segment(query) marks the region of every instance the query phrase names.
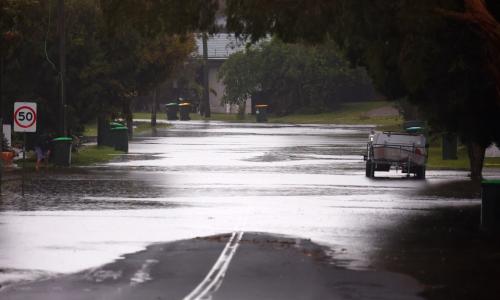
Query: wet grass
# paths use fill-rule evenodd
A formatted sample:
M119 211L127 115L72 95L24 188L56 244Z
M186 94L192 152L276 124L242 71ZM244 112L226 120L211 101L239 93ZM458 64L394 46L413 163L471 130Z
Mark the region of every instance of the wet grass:
M88 136L86 137L93 136L97 136L97 123L96 121L85 125L84 128L83 136Z
M242 118L235 114L212 113L210 118L205 118L197 113L191 113L190 116L191 120L201 121L207 120L231 122L255 122L255 117L250 115L246 115ZM134 120L137 119L146 119L150 120L151 114L147 112L135 112L133 115ZM157 120L166 120L166 113L158 113L157 116Z
M280 117L272 115L268 115L269 123L294 124L336 124L359 125L374 125L381 126L385 130L396 129L400 129L402 121L402 117L389 116L377 116L371 117L366 114L371 110L393 105L392 103L384 101L372 101L368 102L347 103L342 105L337 111L313 114L294 114ZM233 122L256 123L255 116L248 114L242 117L234 114L212 113L211 118L205 118L196 113L190 113L191 120L208 120ZM149 112L137 112L132 116L136 119L150 119L151 115ZM165 113L157 113L157 119L162 120L166 119Z
M105 146L99 147L95 145L89 146L82 146L77 152L73 152L71 156L71 162L72 166L85 166L108 162L113 159L117 155L124 154L124 152L115 150L111 147L107 147ZM29 151L26 155L26 160L24 164L25 169L30 170L34 170L36 165L36 157L34 151ZM16 161L16 163L19 167L23 167L23 161L21 159ZM46 164L42 162L40 166L41 170L46 168ZM49 163L48 167L51 168L58 168L50 163Z
M102 147L95 146L85 146L79 149L79 152L73 153L72 158L72 165L82 166L108 162L118 155L123 154L123 152L115 150L111 147L101 146Z
M141 133L153 130L153 128L150 123L151 122L135 122L134 129L134 133ZM157 123L156 126L157 129L166 128L168 128L172 126L171 124L159 123Z
M391 116L375 116L371 117L367 115L367 112L374 109L390 106L391 102L379 101L373 101L371 102L348 103L341 106L337 111L315 114L297 114L281 117L275 117L271 116L269 119L270 122L279 123L306 124L336 124L359 125L372 125L383 126L387 128L394 127L399 129L403 120L401 117Z
M429 149L429 154L428 161L427 165L428 169L443 170L469 170L469 161L467 153L465 146L460 145L457 154L457 160L442 160L442 147L440 143L436 144L431 144L431 147Z
M256 123L255 116L247 114L243 116L240 116L236 114L211 113L211 118L205 118L201 116L198 114L191 114L190 116L192 120L211 120L228 122L249 123Z
M440 138L431 139L431 146L429 149L429 156L427 166L428 169L441 170L470 170L470 164L466 147L465 145L459 145L457 152L457 160L442 160L442 146ZM484 167L487 168L500 168L500 158L496 157L497 158L485 158Z
M97 126L96 122L93 122L86 125L85 124L85 129L82 135L88 137L97 136ZM143 122L139 123L135 123L134 133L140 133L142 132L151 130L152 128L149 122ZM171 126L170 124L158 123L156 128L167 128ZM142 119L142 117L133 117L138 119ZM163 118L158 118L159 121ZM144 113L140 113L138 114L142 114Z
M149 112L134 112L133 115L133 119L145 119L150 120L151 118L151 113ZM157 113L157 120L166 120L166 114L162 112L161 113Z

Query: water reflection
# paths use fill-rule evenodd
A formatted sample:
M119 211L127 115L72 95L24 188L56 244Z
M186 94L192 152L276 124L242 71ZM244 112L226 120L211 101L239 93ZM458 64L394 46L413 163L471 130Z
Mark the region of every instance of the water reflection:
M7 183L1 203L0 244L0 268L45 270L57 272L71 272L105 263L126 253L140 250L149 243L171 241L241 230L282 234L302 237L329 246L337 258L350 262L350 267L369 268L376 246L374 236L383 236L406 220L443 207L478 206L478 199L446 199L414 192L430 184L465 178L466 172L428 171L428 181L407 180L402 173L390 172L385 178L369 179L365 177L362 156L369 127L337 126L301 126L258 124L232 124L213 122L176 122L174 128L158 129L155 136L136 137L130 146L129 153L104 166L29 174L25 198L20 197L18 179Z

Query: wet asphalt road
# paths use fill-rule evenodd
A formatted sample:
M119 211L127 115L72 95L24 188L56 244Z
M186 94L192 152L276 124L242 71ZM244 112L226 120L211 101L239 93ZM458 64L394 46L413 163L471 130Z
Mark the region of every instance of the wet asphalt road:
M325 257L323 249L309 241L258 234L245 233L238 242L238 246L230 260L230 268L223 270L224 264L214 269L211 263L221 261L219 254L224 252L225 246L232 236L224 235L150 246L144 251L129 255L113 263L67 276L51 278L32 283L16 285L5 290L2 294L2 299L17 300L35 299L40 300L127 299L290 299L380 299L411 300L422 299L414 295L421 289L418 283L410 277L382 271L354 271L337 268L330 257ZM212 275L204 278L208 270L215 270Z
M143 270L149 284L172 284L167 299L177 299L187 296L186 291L193 291L215 264L226 242L188 239L237 232L246 233L227 268L227 276L217 283L220 289L209 295L216 299L267 299L318 299L415 299L423 287L416 279L382 270L391 267L393 260L401 256L397 245L419 234L413 224L438 212L476 213L481 202L476 198L440 197L419 192L430 187L467 178L464 172L429 171L426 182L406 178L400 173L377 173L377 179L365 179L362 156L369 127L260 125L191 122L175 124L171 129L159 130L151 136L136 137L130 146L130 154L114 158L112 163L100 166L67 170L52 170L29 174L24 199L19 195L19 183L15 172L5 184L0 207L0 281L4 284L27 279L43 280L16 290L9 288L0 291L0 296L15 299L43 299L54 286L63 299L73 299L64 294L68 286L79 291L75 299L127 299L110 285L100 288L101 294L90 294L93 288L75 284L94 268L108 264L123 255L140 251L152 243L162 243L166 249L177 248L181 250L159 255L153 246L147 249L143 262L134 264L134 254L114 263L129 267L129 276L119 276L120 291L150 291L160 299L151 286L131 283L131 279L149 259L152 265ZM315 246L294 245L277 252L273 243L259 242L260 249L244 239L277 239L276 235L285 235ZM173 264L179 272L161 271L159 266L172 265L164 256L183 255ZM304 255L304 250L312 247L322 255ZM182 284L164 283L160 280L181 280ZM188 263L196 254L200 257L197 263ZM375 286L380 287L379 293L369 289ZM318 292L301 294L298 290ZM182 272L190 272L191 276L183 277ZM291 293L282 294L287 286Z

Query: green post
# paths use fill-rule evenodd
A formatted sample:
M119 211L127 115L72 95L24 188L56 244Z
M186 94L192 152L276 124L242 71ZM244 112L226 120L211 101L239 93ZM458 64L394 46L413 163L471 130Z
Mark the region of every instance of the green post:
M23 156L22 173L22 182L21 187L22 193L22 197L24 197L25 176L25 169L26 151L26 132L23 132Z

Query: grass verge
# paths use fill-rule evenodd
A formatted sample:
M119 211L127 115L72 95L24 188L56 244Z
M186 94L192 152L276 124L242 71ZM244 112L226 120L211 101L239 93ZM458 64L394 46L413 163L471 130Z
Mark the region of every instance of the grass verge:
M97 121L93 122L92 122L85 125L84 128L83 136L88 136L86 137L93 136L97 136Z
M375 125L388 128L394 127L399 129L402 122L402 118L398 116L369 116L367 113L372 110L384 107L391 106L391 102L379 101L373 101L371 102L347 103L342 105L337 111L317 114L297 114L281 117L274 117L272 115L269 119L270 122L279 123L306 124L336 124L359 125Z
M125 154L121 151L114 150L114 148L105 146L99 147L95 145L91 146L82 146L78 152L72 153L71 158L71 162L72 166L86 166L100 163L104 163L109 161L113 159L116 155ZM34 151L29 151L26 158L25 165L25 169L35 169L36 163L36 157ZM23 164L22 159L15 162L20 168ZM45 163L42 162L41 169L45 169ZM49 168L57 167L50 163L49 163Z
M153 128L150 123L151 122L134 122L134 133L141 133L153 130ZM171 124L159 123L157 123L156 128L156 129L167 128L171 127Z
M468 156L467 149L465 145L459 145L457 152L457 160L442 160L442 144L440 138L431 138L429 152L429 157L427 165L427 169L444 170L470 170L470 162ZM500 158L497 157L493 158L485 158L484 165L485 168L500 168Z
M85 129L83 133L83 136L90 137L95 136L93 137L97 136L97 126L96 122L93 122L86 125L85 124ZM152 128L149 122L134 122L134 133L140 133L146 131L153 129ZM158 128L166 128L170 126L169 124L159 123L158 122L157 127ZM139 115L137 118L134 113L134 119L145 119L140 115L146 113L138 113ZM158 119L161 120L161 118Z
M116 155L123 154L123 152L115 150L111 147L104 146L100 147L94 145L92 146L84 146L77 152L72 154L72 165L82 166L108 162L116 156Z
M380 101L372 101L368 102L347 103L342 105L337 111L317 114L296 114L280 117L269 115L269 123L298 124L336 124L359 125L376 125L384 130L393 130L400 129L402 118L394 116L370 116L366 113L374 109L391 106L392 102ZM190 113L191 120L208 120L233 122L256 123L255 116L251 115L246 115L242 118L234 114L212 113L210 118L205 118L196 113ZM151 116L149 112L137 112L133 114L134 119L150 119ZM157 120L166 120L165 113L157 113Z
M197 113L191 113L190 116L191 120L204 120L208 121L211 120L215 121L236 122L255 122L255 117L250 115L246 115L243 119L240 119L238 115L234 114L214 113L211 114L211 118L205 118ZM150 120L152 114L145 112L135 112L133 115L134 120L139 119L145 119ZM158 113L157 116L157 120L166 120L166 115L163 113Z

